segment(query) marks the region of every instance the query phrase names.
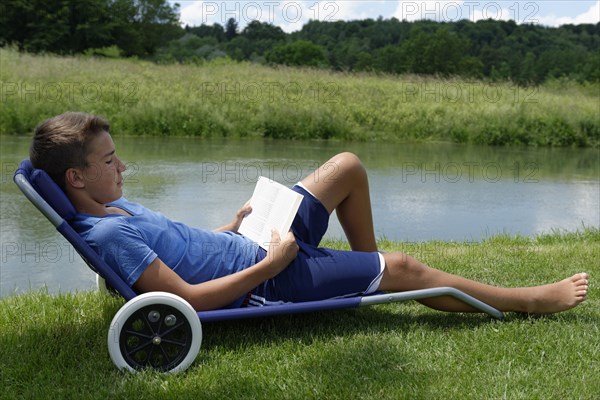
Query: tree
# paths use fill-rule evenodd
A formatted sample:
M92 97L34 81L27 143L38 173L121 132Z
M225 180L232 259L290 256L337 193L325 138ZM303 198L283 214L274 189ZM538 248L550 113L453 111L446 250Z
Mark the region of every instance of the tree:
M21 50L33 52L75 53L136 56L163 61L196 62L226 54L235 59L298 65L327 66L339 70L454 75L508 79L521 84L537 84L556 77L593 81L599 80L600 24L564 25L558 28L491 20L472 22L465 20L449 23L429 21L410 22L384 18L349 21L310 21L299 31L287 34L279 27L259 21L251 21L241 32L234 18L230 18L224 26L218 24L181 28L178 19L179 6L171 0L2 0L0 4L0 45L15 45Z
M594 54L589 54L588 62L586 62L582 69L582 78L587 81L594 82L600 82L600 55L596 53Z
M111 27L109 11L107 2L100 0L69 1L69 40L65 45L65 50L72 52L79 53L91 48L102 48L113 44L111 32Z
M408 68L406 62L403 52L400 46L394 45L388 45L375 51L375 58L374 62L376 70L382 71L388 73L393 73L397 74L406 72Z
M511 76L511 74L510 67L507 62L503 62L498 66L500 67L492 66L492 68L489 76L495 81L508 80Z
M0 43L14 44L23 50L34 52L45 51L59 53L80 53L89 48L106 47L115 45L124 50L126 55L145 55L152 54L158 46L181 35L182 30L179 26L178 4L171 6L166 0L5 0L1 3L0 16Z
M241 61L249 59L253 51L253 47L252 42L245 37L240 35L239 35L230 41L225 44L224 49L229 56L234 60Z
M238 24L235 20L234 18L230 18L227 22L225 26L225 40L230 41L235 38L238 34Z
M356 58L356 62L354 65L354 71L372 71L374 68L374 58L369 52L363 51L358 53Z
M277 46L271 51L266 54L267 61L273 63L295 66L307 66L318 67L327 65L327 58L324 49L320 46L308 41L301 40L290 43Z
M525 58L522 63L519 76L517 78L518 83L527 85L531 84L536 83L537 79L536 80L535 65L535 56L532 52L528 52Z
M199 37L213 37L219 42L223 42L225 39L225 34L224 27L217 23L212 24L214 25L206 25L202 24L201 26L195 27L190 27L186 26L185 31L193 34Z
M178 5L170 6L167 0L111 0L109 4L112 21L112 35L117 46L122 49L127 56L147 56L153 55L157 49L183 34L183 29L179 26Z
M0 14L0 21L2 41L9 44L17 45L19 49L34 52L44 51L61 52L65 51L64 43L69 42L69 4L65 1L58 1L48 2L41 0L7 0L2 2L2 8Z
M447 27L439 28L434 34L428 34L418 27L408 40L403 43L402 50L405 56L409 71L420 74L438 74L447 75L460 74L464 63L465 55L469 48L469 41L460 37L455 33L450 31Z
M254 41L264 40L279 41L285 40L286 34L281 28L268 23L264 23L259 21L254 20L249 23L240 34L249 40Z

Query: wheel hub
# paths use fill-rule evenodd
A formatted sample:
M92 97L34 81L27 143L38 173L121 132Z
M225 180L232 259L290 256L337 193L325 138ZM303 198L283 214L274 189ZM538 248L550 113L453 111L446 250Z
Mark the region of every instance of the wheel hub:
M191 348L192 342L192 326L186 317L174 306L163 304L151 304L135 310L127 317L119 334L119 350L127 364L134 369L140 369L151 367L164 371L168 371L176 367L184 360Z

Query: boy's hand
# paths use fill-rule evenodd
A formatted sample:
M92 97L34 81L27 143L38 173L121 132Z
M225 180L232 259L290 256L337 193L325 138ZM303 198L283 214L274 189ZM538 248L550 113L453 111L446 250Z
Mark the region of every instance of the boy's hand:
M296 257L299 250L299 247L292 232L290 230L282 240L277 230L273 229L270 243L266 258L268 259L273 276L277 275L287 267Z
M242 221L246 216L252 212L252 208L249 199L236 213L234 219L230 223L214 230L218 232L229 231L235 232L237 233Z
M238 231L239 227L240 226L243 219L252 212L252 208L250 204L250 203L249 199L237 212L232 222L231 223L231 227L232 227L231 231L236 232Z

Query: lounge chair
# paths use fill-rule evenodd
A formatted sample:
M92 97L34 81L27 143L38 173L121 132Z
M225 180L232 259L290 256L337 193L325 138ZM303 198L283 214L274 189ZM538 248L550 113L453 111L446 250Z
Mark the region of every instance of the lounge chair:
M24 194L71 244L91 269L98 277L99 287L109 287L127 301L115 315L108 330L108 348L111 359L118 368L134 371L146 368L153 368L166 372L176 372L184 370L194 361L200 349L202 338L201 322L207 322L300 313L358 307L443 296L452 296L499 320L504 316L502 312L454 288L444 287L395 293L379 293L371 295L260 307L252 307L196 312L187 301L171 293L152 292L139 295L110 267L87 244L68 223L77 213L64 193L43 170L33 168L30 160L23 160L14 174L14 181Z

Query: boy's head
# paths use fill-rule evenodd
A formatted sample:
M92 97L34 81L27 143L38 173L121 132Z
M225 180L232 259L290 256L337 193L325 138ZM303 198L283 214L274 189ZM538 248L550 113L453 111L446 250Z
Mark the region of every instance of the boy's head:
M30 149L30 159L34 167L45 170L49 176L65 191L65 173L70 168L83 168L87 166L87 157L91 150L89 145L96 136L103 132L109 132L110 125L104 118L86 113L76 112L67 112L42 122L35 130L33 139Z

